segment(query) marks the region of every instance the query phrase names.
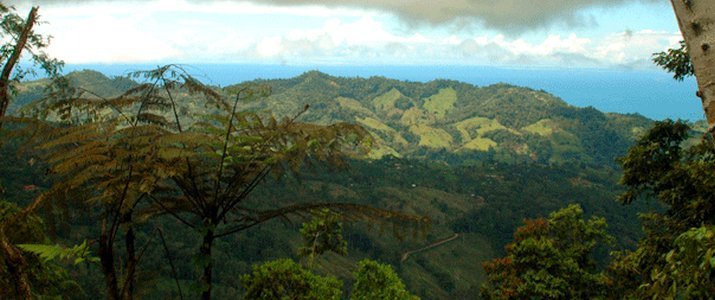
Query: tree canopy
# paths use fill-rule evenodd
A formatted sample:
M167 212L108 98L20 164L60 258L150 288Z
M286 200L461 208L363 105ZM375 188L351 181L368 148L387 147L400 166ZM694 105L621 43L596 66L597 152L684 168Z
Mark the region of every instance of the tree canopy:
M507 255L483 264L489 279L482 287L481 294L485 299L526 299L530 298L553 299L583 299L603 296L605 283L602 275L596 267L594 250L612 240L605 230L606 224L602 218L594 217L588 220L583 219L583 210L577 205L571 205L558 211L551 213L549 217L525 221L524 226L518 228L514 234L514 242L506 246Z

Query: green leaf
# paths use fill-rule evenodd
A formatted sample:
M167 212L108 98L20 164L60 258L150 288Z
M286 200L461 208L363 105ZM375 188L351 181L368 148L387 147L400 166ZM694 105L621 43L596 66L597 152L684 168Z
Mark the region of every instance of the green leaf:
M81 244L71 247L65 247L55 244L56 245L36 244L19 244L16 246L27 252L33 253L41 258L45 262L47 262L55 259L70 260L76 265L86 261L94 262L98 262L100 259L88 255L89 251L87 242L85 239Z

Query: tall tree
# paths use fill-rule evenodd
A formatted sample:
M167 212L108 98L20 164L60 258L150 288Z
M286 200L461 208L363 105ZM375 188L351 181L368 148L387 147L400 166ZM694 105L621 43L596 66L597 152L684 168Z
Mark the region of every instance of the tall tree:
M13 8L0 3L0 37L7 42L0 46L0 59L2 62L2 69L0 73L0 118L6 115L11 99L13 81L18 81L29 73L34 73L34 70L23 68L19 63L21 56L25 53L30 54L30 60L37 66L44 70L49 76L57 76L59 73L63 64L61 61L49 57L43 50L49 45L49 38L36 33L33 27L39 23L38 7L32 7L29 12L27 18L24 19L17 14Z
M351 288L350 299L353 300L370 300L368 299L383 300L391 299L398 300L419 300L419 297L411 294L406 288L404 284L389 264L382 264L376 261L365 259L359 262L358 270L354 271L355 282Z
M604 243L613 239L605 232L606 224L604 219L595 217L584 221L582 209L577 205L571 205L558 211L551 213L547 219L526 220L524 226L518 228L514 234L514 242L506 246L507 256L483 264L488 277L487 282L482 287L481 293L484 299L578 299L597 298L604 295L604 278L596 268L594 250Z
M686 122L666 120L655 124L628 152L621 160L624 171L621 182L627 190L620 196L620 201L626 204L654 197L668 209L664 212L657 212L641 215L645 236L640 240L636 250L620 252L609 268L611 290L615 298L628 297L642 298L689 295L696 298L712 298L715 290L702 287L712 283L697 278L691 271L705 267L703 273L710 272L711 266L702 264L703 257L712 258L712 246L711 229L715 222L715 197L712 191L715 190L715 152L710 135L706 135L698 144L688 147L691 129ZM690 269L685 277L678 273L692 266L701 266ZM701 236L692 233L703 232Z
M105 279L106 295L109 299L132 299L135 293L136 273L139 261L136 247L135 216L147 194L161 190L154 184L167 175L156 173L165 168L157 168L155 138L170 131L171 124L163 115L171 112L170 96L160 95L162 85L184 88L175 78L163 77L165 72L170 72L170 66L153 70L164 78L164 83L160 86L158 80L147 82L127 91L118 97L107 99L83 89L62 84L52 85L47 98L35 106L35 117L50 122L27 120L27 128L16 133L29 135L39 155L51 165L48 174L54 178L55 184L38 198L37 204L51 205L55 202L75 201L99 215L101 225L100 234L96 239L101 268ZM124 259L117 259L116 247L124 232Z
M324 209L349 217L388 220L399 226L402 222L425 224L427 219L349 203L264 203L248 198L252 191L269 175L283 176L286 172L299 173L305 163L326 163L333 166L343 166L346 152L367 137L363 128L343 123L321 126L296 122L296 117L280 119L238 109L241 103L267 95L269 89L258 87L241 87L229 92L234 96L229 99L224 92L202 84L176 66L165 66L155 70L134 73L143 83L118 97L108 99L71 91L69 95L61 90L39 110L46 117L62 120L70 123L44 123L38 148L45 151L53 173L62 178L46 195L57 197L75 194L89 195L89 201L103 208L103 224L99 243L108 296L114 298L131 296L137 262L134 246L133 228L138 220L145 220L157 215L170 215L197 232L201 237L200 248L202 299L210 299L213 273L212 248L217 238L242 231L276 218L308 215ZM113 250L115 238L121 227L125 232L124 282L119 287ZM202 117L187 106L200 107L203 103L207 113ZM191 117L183 114L193 112Z
M699 89L697 95L702 99L702 106L708 122L710 132L715 131L715 21L712 16L715 15L715 2L710 0L671 0L672 5L681 31L684 38L697 80Z
M328 299L335 300L340 299L343 282L332 276L322 276L314 274L300 265L289 259L279 259L259 265L254 265L251 273L241 276L241 282L245 290L244 299L294 299L298 300L317 299Z
M177 131L160 137L157 141L164 151L166 160L161 164L174 168L166 171L171 185L177 188L178 198L176 193L147 195L155 205L201 235L202 241L199 251L203 268L201 283L203 288L202 299L210 299L212 286L212 247L217 238L240 232L273 219L309 215L324 209L351 218L388 220L397 224L404 222L423 224L422 218L350 203L302 202L297 199L292 203L265 203L249 197L254 189L269 175L282 176L286 173L298 174L306 163L319 163L337 167L344 165L345 152L356 143L361 143L367 136L363 128L353 125L341 123L324 126L296 122L297 117L308 108L291 118L276 119L272 117L237 110L241 101L247 101L265 94L250 87L244 87L237 90L231 102L217 97L220 109L204 121L195 123L185 131Z
M28 73L33 73L32 69L23 69L18 63L23 53L29 53L34 64L39 66L52 77L59 74L63 62L50 58L43 50L49 44L49 39L34 32L33 28L38 22L38 7L32 7L26 19L19 16L13 7L9 7L4 4L0 3L0 37L4 42L0 47L0 59L2 66L0 73L0 130L3 125L3 118L7 113L13 91L12 82L20 80ZM31 211L24 209L15 216L8 218L0 222L0 253L4 258L5 264L14 276L18 298L31 298L30 286L27 279L26 270L27 263L20 250L9 241L5 233L5 229L8 225L28 216Z

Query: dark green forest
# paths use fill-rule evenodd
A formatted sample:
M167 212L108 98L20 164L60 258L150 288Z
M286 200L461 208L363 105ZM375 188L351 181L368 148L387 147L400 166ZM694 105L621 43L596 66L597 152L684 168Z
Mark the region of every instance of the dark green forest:
M360 79L338 78L319 73L309 73L294 79L293 87L287 87L283 80L247 84L271 86L270 96L245 103L245 111L276 115L268 103L301 92L293 101L310 107L298 120L320 124L353 121L361 117L348 114L339 100L325 100L319 95L336 92L320 91L320 81L337 81L360 89L372 84L387 92L398 87L415 98L455 86L463 90L455 103L485 101L482 95L500 100L499 92L518 93L515 101L534 101L527 96L549 97L552 102L534 106L532 113L554 120L552 130L565 136L582 138L574 141L572 155L554 160L552 135L537 135L522 128L501 126L491 133L499 143L485 151L439 148L419 145L419 139L398 123L392 133L407 136L414 142L395 146L402 152L395 156L370 157L380 139L380 133L367 128L372 137L368 152L349 154L343 167L320 164L304 165L295 173L266 177L248 198L262 207L288 203L351 203L430 218L430 229L424 233L409 227L347 219L341 232L347 245L347 257L333 253L315 257L310 267L319 274L335 276L345 282L354 281L353 273L361 259L368 258L392 265L409 290L425 298L466 297L477 294L486 277L481 263L505 253L503 246L511 240L511 233L526 219L545 215L570 203L578 203L590 215L607 216L610 232L617 237L612 249L631 249L642 235L636 213L659 207L652 202L623 207L614 200L622 189L616 185L620 174L613 152L625 152L637 135L633 133L653 123L644 117L601 113L591 108L574 108L545 93L506 85L480 88L455 82L443 82L422 84L396 81L382 78ZM299 250L303 242L300 233L301 223L310 219L305 216L287 223L276 220L235 235L217 240L213 260L224 262L215 271L215 297L223 298L242 293L240 275L249 273L253 264L289 257L300 262ZM151 298L178 294L163 245L152 238L158 227L164 233L172 257L196 257L192 250L198 247L198 235L169 216L161 216L138 224L137 240L151 241L138 266L151 272L151 281L138 280L138 294ZM17 147L5 146L4 155L16 158L3 165L6 174L18 174L2 178L6 196L23 206L40 194L52 190L53 181L44 174L49 166L22 149L19 137ZM80 207L84 204L73 202L76 207L48 207L45 225L55 242L69 247L98 234L93 215ZM104 97L117 97L123 89L138 87L138 83L122 78L108 78L92 70L69 74L66 78L75 86L98 89L94 94ZM41 99L44 91L40 82L27 82L28 89L16 97L23 107L17 112L28 114L42 105ZM179 259L174 263L185 293L192 293L191 283L197 279L195 263L188 259ZM214 110L197 105L177 91L180 117L190 122L192 114L199 115ZM456 233L460 236L453 241L403 259L402 254ZM91 278L100 271L90 265L69 268L77 278ZM607 132L616 140L595 150L583 144L597 145L604 127L613 129ZM453 116L454 120L499 116L501 112L484 110L473 115ZM87 295L102 293L102 281L79 284L94 288ZM456 121L432 124L456 132ZM339 114L345 118L322 122L314 118ZM530 152L518 152L513 145L522 142ZM606 265L608 251L599 253L600 265ZM467 130L479 134L481 124ZM219 92L225 93L237 87L227 87ZM32 191L24 190L28 185L37 186ZM291 103L275 107L302 106ZM609 148L621 144L620 151ZM500 139L498 130L506 132Z
M32 12L26 20L0 4L6 25L3 30L22 37L30 44L10 44L1 49L4 66L0 98L0 298L7 299L451 299L711 298L715 293L714 173L715 143L702 122L656 121L641 116L601 112L591 107L574 107L547 92L505 84L480 87L456 81L407 82L382 77L347 78L311 71L294 78L243 82L224 87L203 84L179 65L167 65L110 78L92 69L61 75L62 62L45 55L46 37L34 34ZM45 79L25 80L16 58L27 49ZM655 63L666 65L668 56L663 53Z

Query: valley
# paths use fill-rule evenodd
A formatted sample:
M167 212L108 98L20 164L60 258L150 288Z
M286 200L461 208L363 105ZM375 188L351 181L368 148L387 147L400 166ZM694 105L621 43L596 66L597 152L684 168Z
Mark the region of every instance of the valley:
M432 221L427 232L359 221L347 223L344 234L348 242L348 256L330 254L318 257L313 263L317 273L333 275L350 283L355 266L362 257L392 264L409 290L426 299L468 298L476 294L486 277L481 263L504 254L504 245L512 240L512 232L527 218L539 217L572 203L579 203L587 215L605 217L616 242L610 250L633 248L641 235L637 213L659 208L655 203L640 203L623 207L615 198L623 189L617 185L621 172L616 161L654 121L638 115L604 113L590 107L582 108L572 106L546 92L505 84L480 87L456 81L438 80L423 83L395 80L382 77L358 78L335 77L312 70L293 79L257 80L215 89L218 93L227 93L245 86L267 86L272 91L267 97L241 104L240 109L278 117L297 115L307 104L309 108L296 121L325 125L341 122L359 124L371 134L370 152L353 154L346 169L331 169L320 166L306 166L299 176L268 178L247 200L259 207L271 207L278 204L320 202L351 202L427 217ZM268 225L218 240L214 259L224 262L216 271L215 295L220 298L229 297L242 289L235 276L249 272L252 264L284 257L295 257L300 244L299 223L271 221ZM22 187L31 183L45 189L49 183L36 180L42 172L40 165L18 173L12 171L27 167L25 159L2 162L2 174L15 174L1 179L7 199L26 204L36 194L23 191ZM67 75L71 82L97 96L112 97L139 83L123 78L109 78L97 72L87 70ZM154 280L137 283L150 299L172 294L172 280L162 258L162 248L148 248L142 267L152 271ZM170 248L176 257L190 257L196 238L181 239L194 234L170 219L158 219L142 225L142 237L159 225L167 234ZM41 81L25 83L12 111L16 114L31 114L43 92ZM212 108L194 101L185 93L177 90L180 117L188 122L211 112ZM71 240L92 229L78 216L58 230L59 239ZM176 262L181 279L189 283L193 278L191 261ZM449 242L434 248L423 246L446 238ZM606 264L608 249L600 249L600 264Z

